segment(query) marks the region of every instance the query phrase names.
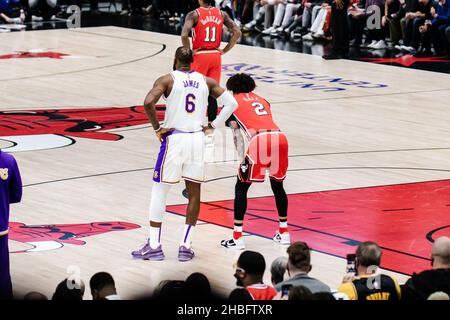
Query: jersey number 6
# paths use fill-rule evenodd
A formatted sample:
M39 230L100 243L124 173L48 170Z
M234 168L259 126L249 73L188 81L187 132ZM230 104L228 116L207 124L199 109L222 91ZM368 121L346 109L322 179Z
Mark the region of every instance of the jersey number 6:
M185 108L186 112L191 113L195 111L195 102L196 98L194 94L191 93L186 95L186 99Z

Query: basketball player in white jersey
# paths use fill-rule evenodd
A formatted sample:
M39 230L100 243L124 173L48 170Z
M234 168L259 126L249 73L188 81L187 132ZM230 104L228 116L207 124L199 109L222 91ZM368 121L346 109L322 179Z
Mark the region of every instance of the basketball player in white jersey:
M160 242L162 218L166 208L166 200L171 184L175 184L184 178L188 194L189 202L186 215L186 222L180 243L178 261L189 261L195 256L191 246L191 237L199 215L200 203L200 184L204 179L204 130L208 127L212 129L225 126L225 122L237 107L237 103L233 96L218 85L216 81L190 69L193 58L193 53L189 48L179 47L175 53L174 71L157 79L153 87L145 99L144 107L158 139L161 143L160 152L155 167L153 178L154 182L153 186L149 213L150 221L150 233L148 241L141 249L132 252L132 257L148 260L163 260L165 256ZM217 99L218 103L224 107L216 119L205 127L208 121L206 117L209 93ZM163 94L166 99L166 109L164 127L160 126L156 116L155 105Z

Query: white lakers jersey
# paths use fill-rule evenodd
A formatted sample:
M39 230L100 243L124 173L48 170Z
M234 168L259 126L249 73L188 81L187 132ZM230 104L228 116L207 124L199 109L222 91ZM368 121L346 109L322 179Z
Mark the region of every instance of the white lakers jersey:
M195 71L185 72L177 70L171 73L174 81L172 89L169 95L166 99L166 108L164 124L164 128L173 128L182 131L193 132L202 130L202 126L207 124L206 112L208 103L209 88L203 75Z

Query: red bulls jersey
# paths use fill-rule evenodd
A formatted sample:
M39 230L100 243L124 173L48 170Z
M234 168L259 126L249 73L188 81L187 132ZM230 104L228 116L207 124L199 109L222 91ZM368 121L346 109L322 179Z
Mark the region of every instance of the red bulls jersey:
M273 120L270 108L270 104L263 98L252 92L250 93L241 93L234 96L238 103L238 107L233 114L239 124L246 134L249 139L257 134L261 132L274 131L280 131L280 130Z
M201 7L196 10L198 15L198 19L197 23L193 29L192 40L192 45L194 50L202 49L207 50L218 49L220 46L222 34L223 24L223 17L220 9L212 7L208 8Z

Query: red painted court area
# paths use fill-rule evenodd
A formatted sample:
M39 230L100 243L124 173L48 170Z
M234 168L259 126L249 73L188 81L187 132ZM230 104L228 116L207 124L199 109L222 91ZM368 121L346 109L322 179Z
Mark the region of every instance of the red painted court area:
M450 236L450 180L435 181L319 192L293 194L289 194L289 227L292 241L306 241L314 250L344 258L349 253L353 253L359 242L370 240L377 242L383 249L382 268L408 274L430 268L430 260L432 241L440 236ZM278 226L277 213L273 196L249 199L248 208L244 224L244 232L268 238L272 237ZM230 228L233 228L233 199L206 203L202 203L200 217L202 221ZM174 205L167 208L169 212L185 215L186 205Z

